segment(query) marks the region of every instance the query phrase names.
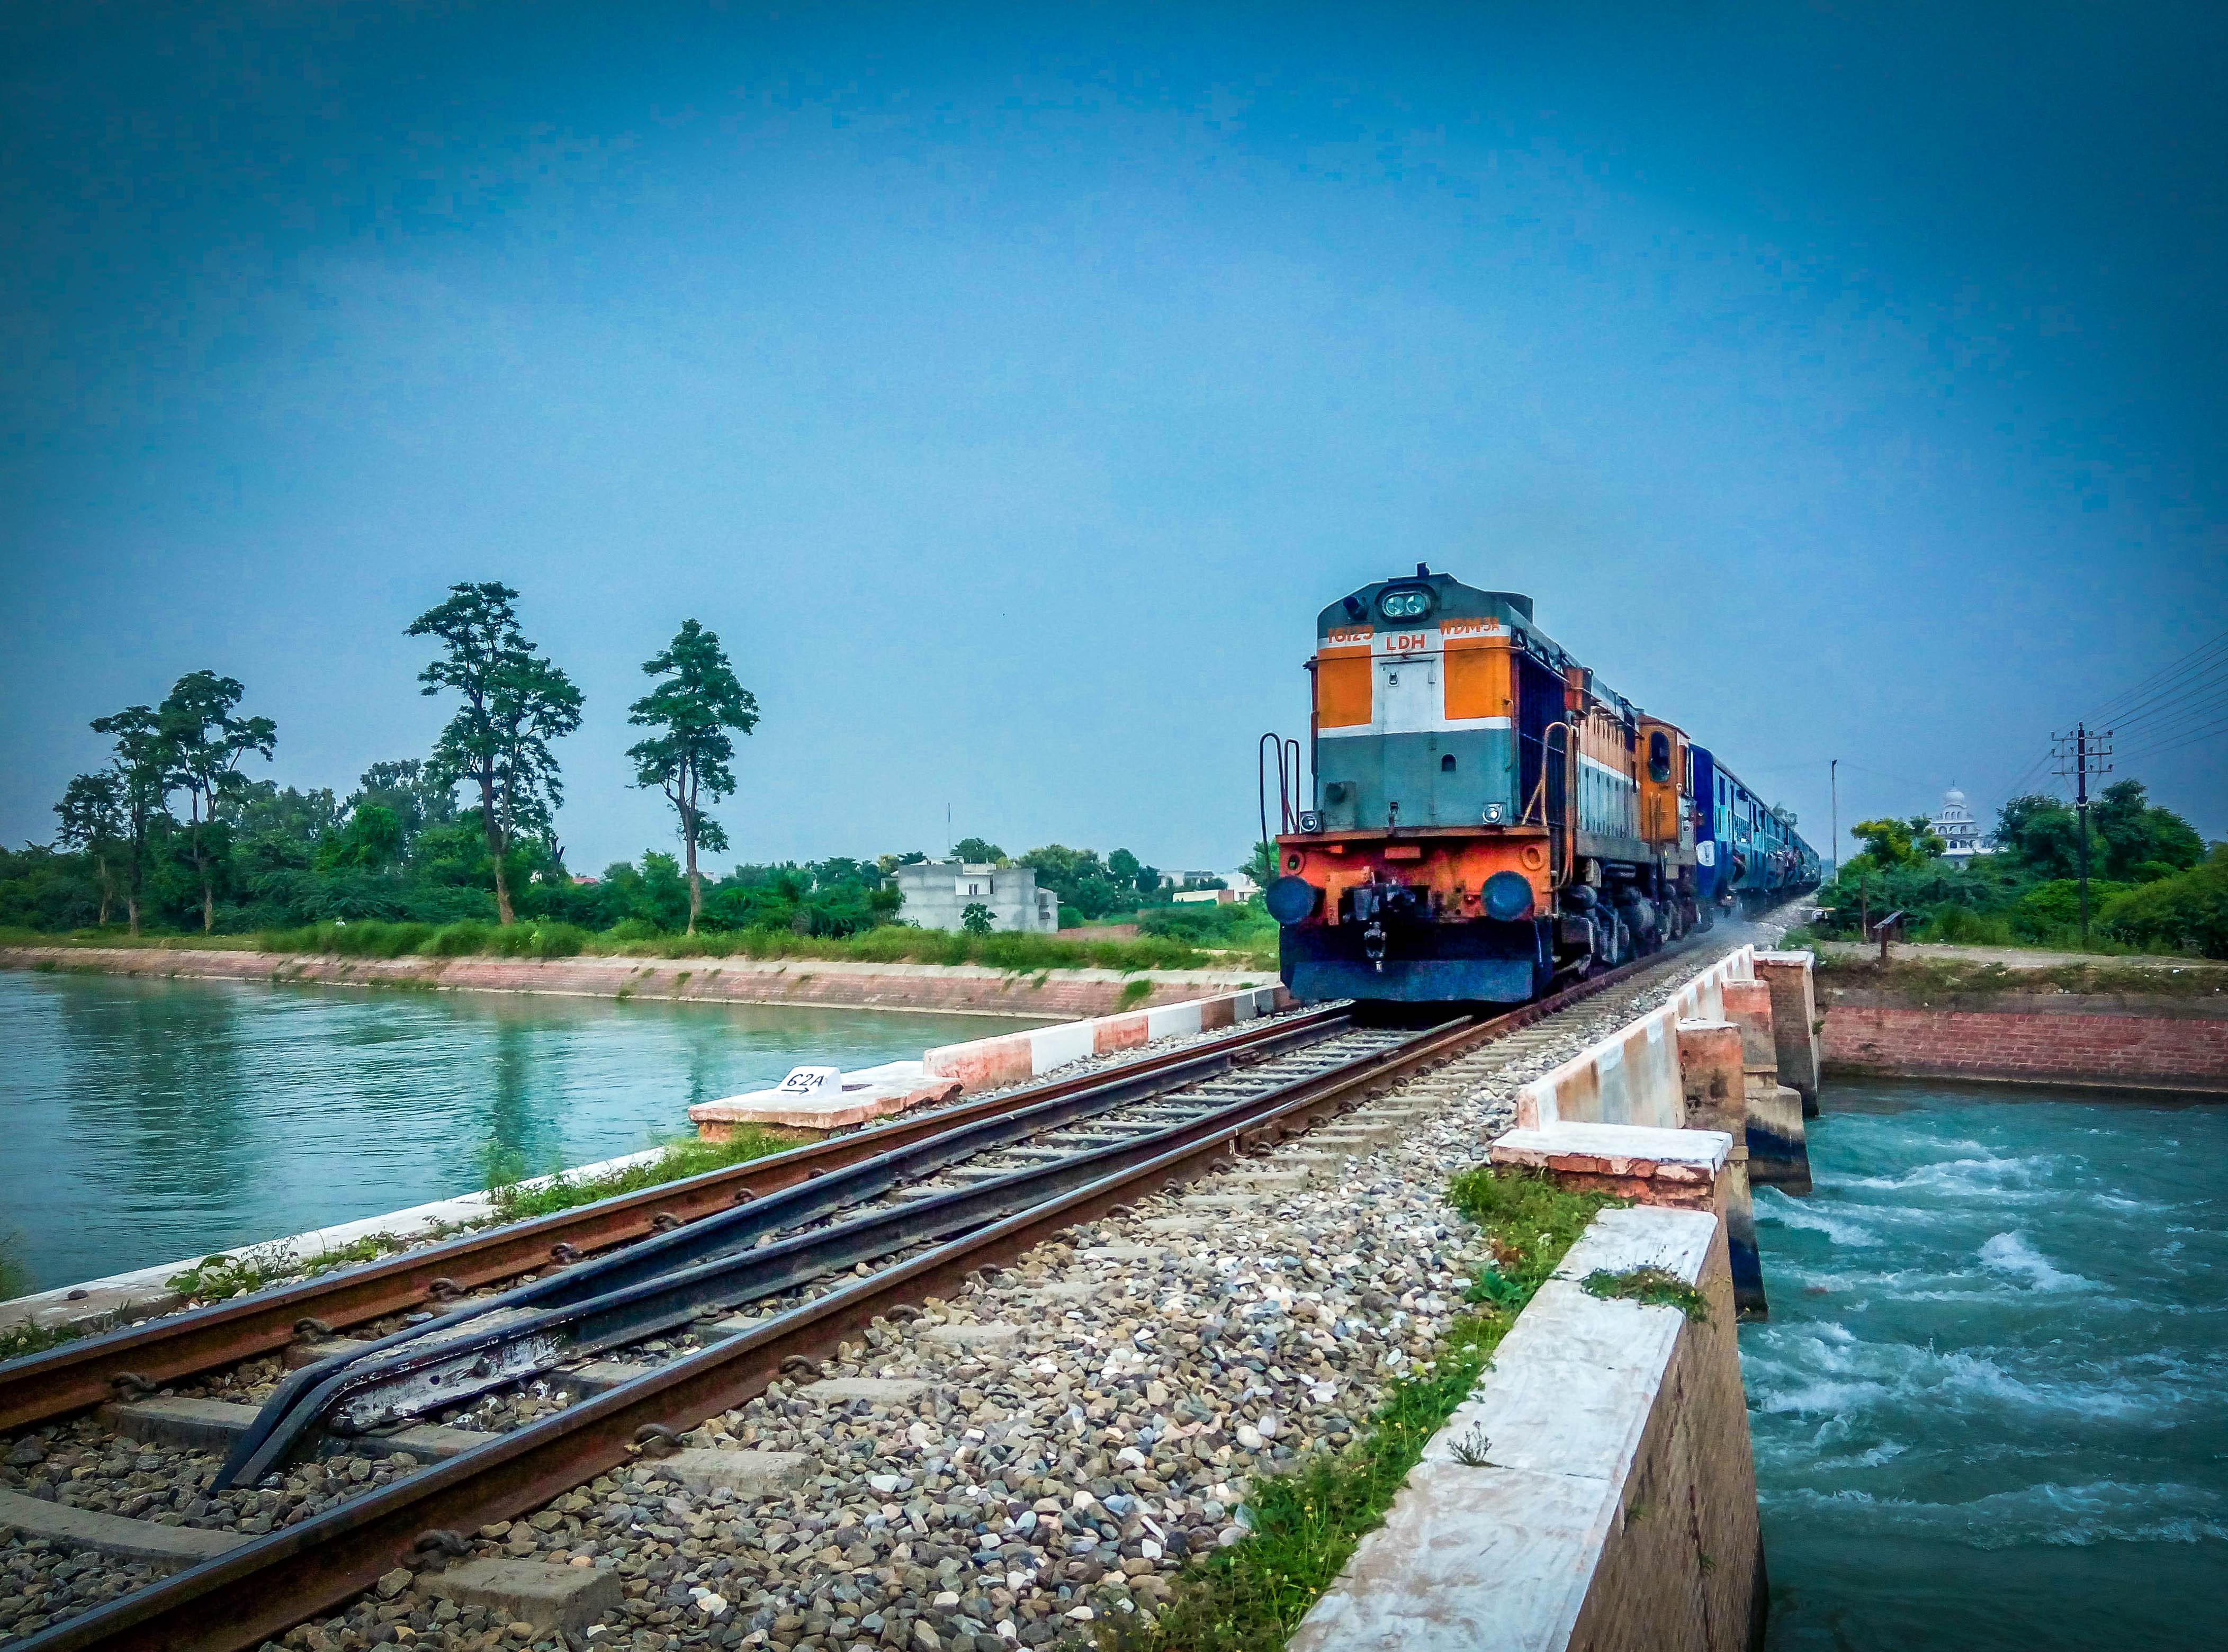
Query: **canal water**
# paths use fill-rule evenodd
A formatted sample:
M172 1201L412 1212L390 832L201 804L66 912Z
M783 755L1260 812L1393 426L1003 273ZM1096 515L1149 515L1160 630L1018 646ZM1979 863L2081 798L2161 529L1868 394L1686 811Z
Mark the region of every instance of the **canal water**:
M1809 1138L1816 1190L1805 1199L1763 1191L1756 1206L1772 1318L1740 1334L1773 1599L1771 1651L2228 1647L2228 1103L2132 1100L1973 1085L1829 1084Z
M535 1172L605 1160L686 1132L688 1105L777 1083L792 1065L815 1060L850 1068L918 1056L925 1047L1011 1032L1032 1023L1005 1018L778 1007L695 1005L520 996L125 978L0 970L0 1235L8 1259L42 1289L395 1210L483 1188L491 1152Z

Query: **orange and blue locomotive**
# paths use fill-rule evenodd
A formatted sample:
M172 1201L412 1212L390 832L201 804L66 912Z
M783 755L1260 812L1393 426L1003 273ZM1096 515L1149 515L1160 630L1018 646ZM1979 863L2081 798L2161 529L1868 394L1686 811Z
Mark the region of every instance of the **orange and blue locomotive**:
M1415 575L1368 585L1322 611L1313 659L1312 799L1299 797L1294 774L1283 787L1284 829L1275 839L1280 869L1264 897L1282 931L1282 978L1298 998L1519 1002L1546 992L1559 976L1574 977L1654 952L1738 902L1758 908L1818 882L1819 862L1787 811L1770 809L1683 730L1630 704L1539 630L1527 596L1476 589L1419 564Z

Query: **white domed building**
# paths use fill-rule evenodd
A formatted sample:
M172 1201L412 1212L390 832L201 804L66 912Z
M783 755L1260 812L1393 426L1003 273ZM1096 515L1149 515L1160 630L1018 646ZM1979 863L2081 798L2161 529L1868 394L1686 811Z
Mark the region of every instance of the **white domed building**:
M1994 853L1993 842L1983 836L1980 827L1967 804L1966 795L1954 785L1945 792L1941 808L1930 822L1931 830L1946 842L1943 858L1961 861L1976 855Z

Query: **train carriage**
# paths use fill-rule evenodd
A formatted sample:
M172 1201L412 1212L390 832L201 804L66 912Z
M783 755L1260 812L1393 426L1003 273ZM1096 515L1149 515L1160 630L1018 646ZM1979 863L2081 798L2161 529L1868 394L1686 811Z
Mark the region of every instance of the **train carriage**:
M1678 726L1642 712L1539 630L1527 596L1473 588L1419 564L1415 576L1370 584L1322 611L1312 659L1311 798L1288 795L1267 905L1282 926L1283 978L1300 998L1521 1002L1546 991L1557 976L1582 974L1658 950L1738 900L1755 904L1816 880L1816 858L1795 834L1793 816L1768 810Z

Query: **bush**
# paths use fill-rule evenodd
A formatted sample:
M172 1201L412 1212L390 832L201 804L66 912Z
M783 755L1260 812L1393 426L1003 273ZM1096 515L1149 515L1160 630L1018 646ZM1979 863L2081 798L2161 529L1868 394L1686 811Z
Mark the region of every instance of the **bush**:
M2104 917L2103 928L2120 940L2156 948L2192 951L2211 958L2228 958L2228 843L2215 844L2207 860L2191 870L2141 887L2113 900Z
M560 922L544 920L535 925L533 955L542 959L576 956L582 951L589 938L589 932L579 925Z
M631 917L616 924L605 932L607 938L619 942L630 942L656 940L667 932L654 921L638 917Z
M2021 896L2011 916L2014 926L2025 935L2039 941L2069 934L2078 940L2080 918L2080 887L2078 879L2057 879L2037 885ZM2126 892L2129 886L2092 878L2089 886L2089 909L2093 921L2112 898Z
M1911 936L1914 940L1962 945L2010 945L2017 943L2010 925L2001 915L1981 916L1961 906L1946 906L1937 908L1931 919Z
M289 930L263 932L257 941L260 951L284 952L311 952L348 957L391 958L419 951L433 932L432 925L419 923L393 923L368 919L357 921L333 920Z
M416 949L420 955L431 957L458 957L473 955L483 951L495 927L475 920L466 919L444 925L429 935Z

